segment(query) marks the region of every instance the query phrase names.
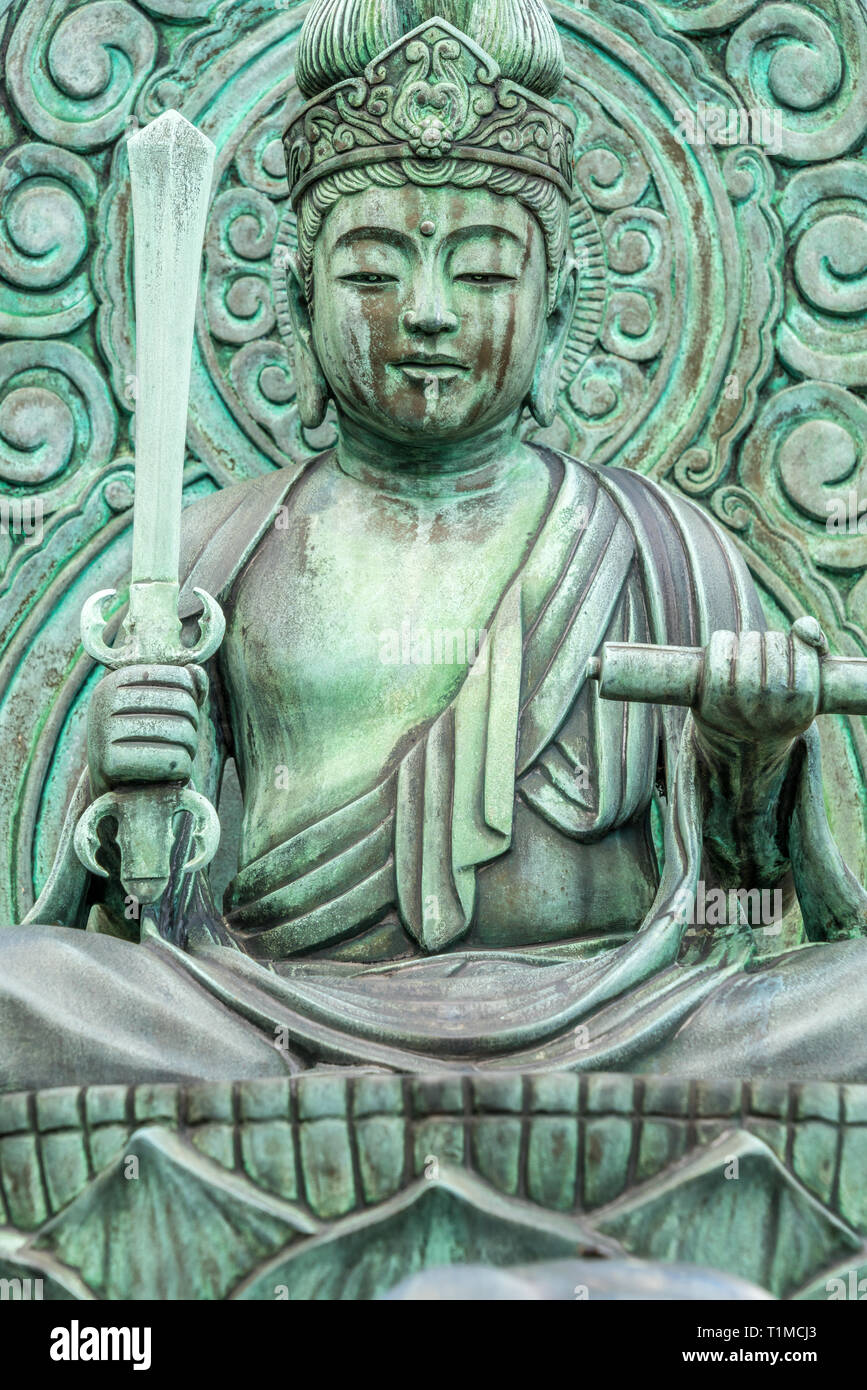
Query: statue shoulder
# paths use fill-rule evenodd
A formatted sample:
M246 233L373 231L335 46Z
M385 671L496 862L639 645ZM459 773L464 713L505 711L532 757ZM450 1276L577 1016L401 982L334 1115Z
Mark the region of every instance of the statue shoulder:
M202 588L218 599L225 593L270 525L287 495L309 464L305 462L294 464L259 477L231 485L190 504L182 513L180 574L182 588L180 604L181 617L186 617L200 608L199 602L191 590Z
M690 641L704 640L700 635L715 628L763 630L766 624L757 590L736 539L698 502L684 496L673 487L629 469L587 463L562 455L565 468L586 470L613 499L632 528L646 589L654 598L652 605L660 614L658 631L669 630L671 640L685 640L673 636L682 628L693 633Z
M263 507L269 506L274 493L285 493L297 473L297 468L285 468L222 488L185 506L181 523L181 554L182 572L187 573L204 549L216 538L233 516L240 513L239 519L251 524L259 501Z

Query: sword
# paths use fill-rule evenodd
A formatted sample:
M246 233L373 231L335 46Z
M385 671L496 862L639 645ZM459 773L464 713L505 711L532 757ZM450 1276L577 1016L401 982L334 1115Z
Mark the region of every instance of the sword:
M128 610L120 645L111 649L104 639L104 605L117 591L101 590L85 602L81 616L81 639L87 654L110 669L136 664L185 665L204 661L218 649L226 626L219 604L201 589L194 589L203 607L198 642L190 647L182 646L178 612L180 535L184 456L195 314L204 231L215 157L215 145L177 112L168 110L129 140L128 151L133 204L137 384L132 568ZM188 872L210 863L219 842L219 820L211 803L188 785L130 787L109 791L89 806L75 828L74 845L80 860L93 874L109 877L98 861L100 822L113 818L121 857L121 880L126 892L145 905L157 902L169 882L175 838L175 819L182 811L192 815L192 852L183 869Z

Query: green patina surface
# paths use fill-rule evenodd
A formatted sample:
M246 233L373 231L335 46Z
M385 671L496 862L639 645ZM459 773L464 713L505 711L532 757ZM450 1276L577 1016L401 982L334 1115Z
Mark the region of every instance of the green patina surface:
M374 1297L427 1266L624 1257L709 1267L785 1297L825 1297L864 1265L865 876L863 535L858 526L864 406L864 17L858 4L711 7L523 4L297 5L112 3L128 64L119 68L92 3L66 13L21 0L4 13L10 142L2 164L0 471L20 518L6 533L0 718L11 750L3 765L4 920L0 951L0 1187L3 1261L40 1274L57 1297ZM108 82L83 112L56 56L87 45L111 58ZM87 606L83 655L77 617L88 594L128 590L126 627ZM795 35L810 42L810 107L797 95ZM216 144L214 186L205 218L207 148L175 108ZM175 810L194 813L169 863ZM115 811L122 859L98 821ZM138 367L131 332L134 222ZM197 320L191 291L205 235Z

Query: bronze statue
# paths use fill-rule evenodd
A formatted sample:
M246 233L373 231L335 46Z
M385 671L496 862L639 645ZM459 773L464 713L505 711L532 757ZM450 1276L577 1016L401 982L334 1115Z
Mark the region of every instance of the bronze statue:
M864 707L860 669L845 670L833 704L826 643L814 619L768 632L754 586L734 543L694 504L631 471L591 466L521 437L526 410L543 426L553 417L561 360L586 287L569 229L574 137L567 109L555 101L564 60L544 4L408 6L319 0L302 30L296 78L306 101L284 137L298 239L287 268L300 412L310 430L335 406L339 443L314 460L223 491L184 512L180 614L193 644L204 593L225 611L225 640L203 668L173 659L122 665L102 678L90 705L88 757L52 876L25 924L0 935L0 1041L14 1088L94 1081L273 1076L325 1062L407 1071L522 1068L867 1080L863 973L867 899L831 839L822 798L817 710ZM216 805L227 759L236 763L244 805L238 870L223 904L213 902L204 867L188 868L190 830L178 838L166 889L136 915L111 836L80 850L104 882L75 858L72 832L89 805L108 793L190 787ZM756 930L773 933L796 893L810 945L756 960ZM604 644L628 644L626 698L606 698ZM695 914L695 896L736 901L736 912ZM770 899L782 905L762 922L742 909ZM645 646L703 650L655 655Z

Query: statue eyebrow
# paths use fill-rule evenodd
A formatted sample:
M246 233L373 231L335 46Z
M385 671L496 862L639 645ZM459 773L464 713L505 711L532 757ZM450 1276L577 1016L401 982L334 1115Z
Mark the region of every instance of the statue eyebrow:
M475 224L456 229L447 235L446 241L452 243L458 243L481 234L497 238L505 237L523 249L525 243L520 237L504 226L481 224Z
M385 226L365 226L351 229L339 237L335 244L335 250L352 245L359 241L368 240L378 240L396 246L398 250L409 251L413 250L411 239L405 234L395 229Z
M359 241L376 240L392 245L401 251L410 252L414 251L414 245L410 237L397 229L382 225L378 226L365 226L353 228L340 236L335 243L334 250L353 245ZM505 237L523 249L524 243L521 238L507 228L491 224L474 224L456 229L447 235L446 242L454 245L481 235L497 238Z

